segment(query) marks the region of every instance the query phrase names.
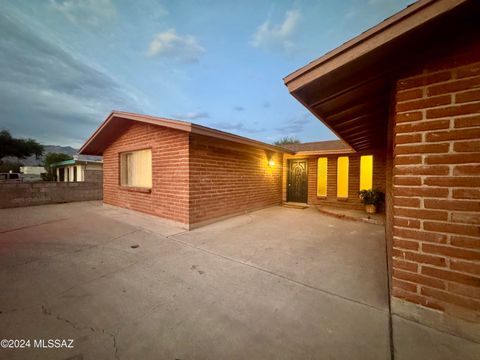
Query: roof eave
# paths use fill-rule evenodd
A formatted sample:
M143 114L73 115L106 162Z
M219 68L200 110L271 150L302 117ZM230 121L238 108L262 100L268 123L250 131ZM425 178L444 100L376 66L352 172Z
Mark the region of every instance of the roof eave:
M73 159L69 159L71 160L66 160L50 164L50 167L57 167L67 165L73 165L75 164L75 160Z
M284 79L284 83L292 93L310 82L351 62L379 47L401 36L407 32L422 25L428 21L446 13L454 8L467 2L469 0L422 0L417 2L361 34L337 48L288 75Z
M357 151L370 150L387 146L388 120L391 114L395 81L397 75L415 66L418 62L430 59L445 46L441 40L446 32L450 42L454 40L455 33L444 26L450 22L458 25L467 14L472 14L474 0L420 0L322 57L289 75L283 81L292 95L339 137ZM468 21L457 32L467 32L474 16L470 15ZM413 54L404 61L403 54L408 50Z
M103 164L103 161L83 160L69 159L71 160L67 160L50 164L50 167L56 167L72 165L83 164Z
M280 152L285 153L294 154L294 151L279 146L267 144L259 141L247 138L237 135L206 127L196 124L192 124L190 132L195 134L213 137L220 139L257 147L260 148L276 152Z
M98 155L104 152L102 151L90 151L89 147L97 137L115 117L145 123L149 123L158 126L164 126L170 128L195 134L208 136L224 140L251 146L275 152L277 152L293 154L293 151L278 146L267 144L262 142L237 135L195 124L177 120L161 118L125 112L112 111L102 124L99 127L90 137L80 149L78 153L89 155Z
M82 146L79 150L78 153L81 154L92 155L88 153L85 153L85 149L87 149L89 145L99 132L106 126L107 122L111 120L111 119L114 115L115 112L113 110L107 117L104 121L96 130L87 140Z
M353 154L358 152L353 149L340 149L336 150L323 150L301 151L295 152L295 155L301 156L318 155L320 156L325 155L330 155L349 154Z

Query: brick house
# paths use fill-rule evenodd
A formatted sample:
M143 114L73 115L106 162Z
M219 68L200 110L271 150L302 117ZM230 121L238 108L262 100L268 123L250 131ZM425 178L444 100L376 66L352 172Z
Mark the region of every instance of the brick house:
M293 151L187 122L121 112L112 112L100 127L80 149L80 153L88 155L103 155L104 189L104 203L126 208L151 214L182 223L186 228L194 228L216 220L269 206L280 205L282 198L282 162L284 153L293 153Z
M311 205L326 205L340 207L346 207L354 209L363 209L364 207L359 198L358 191L364 189L378 189L385 192L385 149L376 149L358 152L339 140L292 144L281 146L295 152L294 154L285 154L283 165L283 186L282 201L287 202L302 202ZM302 194L292 190L293 181L292 177L295 172L292 168L299 166L306 169L305 184L305 189Z
M187 122L122 112L112 112L105 121L80 150L83 155L103 155L104 189L104 203L152 214L181 223L188 228L193 228L227 217L287 202L299 202L311 205L327 204L355 208L363 208L357 193L362 188L385 188L385 157L382 151L356 152L340 140L291 145L279 147ZM323 170L317 164L323 164Z
M365 152L385 148L386 213L387 219L386 232L391 293L391 309L394 316L409 318L431 327L479 342L480 338L480 57L480 2L463 0L421 0L339 47L284 78L290 93L356 151Z
M152 214L180 222L190 228L226 217L289 201L359 207L358 190L363 187L362 156L370 171L371 186L386 190L386 237L392 313L480 343L480 30L477 19L480 12L480 2L464 0L421 0L283 79L291 94L341 138L344 142L309 143L282 148L186 122L126 113L113 112L79 151L85 155L104 155L104 202ZM291 181L292 173L298 173L303 181ZM299 187L289 194L291 184Z

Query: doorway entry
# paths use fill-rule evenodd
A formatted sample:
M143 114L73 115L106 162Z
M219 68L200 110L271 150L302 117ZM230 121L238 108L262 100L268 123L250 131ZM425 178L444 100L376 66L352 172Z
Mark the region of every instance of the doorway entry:
M59 177L58 181L62 182L65 181L65 170L66 169L62 168L57 169L59 170Z
M292 202L307 203L308 189L307 166L307 159L288 159L287 190L287 201Z

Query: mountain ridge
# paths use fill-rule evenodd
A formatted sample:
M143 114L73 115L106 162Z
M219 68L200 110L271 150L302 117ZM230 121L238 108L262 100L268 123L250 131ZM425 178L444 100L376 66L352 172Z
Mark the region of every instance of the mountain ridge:
M70 146L48 145L44 145L44 154L37 159L34 155L21 159L14 157L6 157L1 160L5 160L3 161L18 162L25 166L42 166L42 163L45 157L48 153L62 153L73 157L74 155L78 154L78 150ZM98 160L99 157L91 157L82 155L82 158L85 158L89 160Z

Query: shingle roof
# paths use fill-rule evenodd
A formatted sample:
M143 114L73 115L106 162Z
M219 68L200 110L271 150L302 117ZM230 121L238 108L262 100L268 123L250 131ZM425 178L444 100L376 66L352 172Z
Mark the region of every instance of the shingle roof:
M333 140L329 141L325 141L313 142L294 144L286 144L281 146L287 149L291 150L295 152L303 152L308 151L306 152L342 151L351 151L352 149L341 140Z

